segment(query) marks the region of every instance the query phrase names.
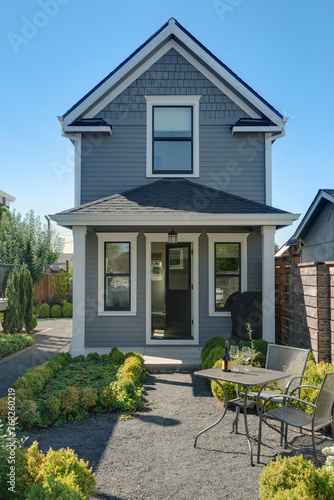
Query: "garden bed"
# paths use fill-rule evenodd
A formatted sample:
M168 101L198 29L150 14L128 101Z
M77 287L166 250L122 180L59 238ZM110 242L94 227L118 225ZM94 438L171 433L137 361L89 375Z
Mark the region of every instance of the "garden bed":
M95 352L86 356L71 357L68 353L62 353L50 359L39 367L27 369L23 377L19 377L13 386L16 408L18 419L17 425L20 430L36 427L41 428L60 424L66 421L82 420L90 415L104 412L117 411L133 412L144 408L143 397L145 374L143 358L138 354L131 352L125 355L114 347L109 354L99 355ZM0 401L0 417L6 419L8 408L8 399L3 397Z
M22 349L28 346L33 345L35 341L31 335L21 333L11 334L0 333L0 359L6 356Z

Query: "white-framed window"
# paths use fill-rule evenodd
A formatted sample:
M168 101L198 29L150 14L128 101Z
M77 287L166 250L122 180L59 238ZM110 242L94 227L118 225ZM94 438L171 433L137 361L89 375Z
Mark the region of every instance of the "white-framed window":
M145 96L147 103L147 123L146 172L147 177L199 177L199 101L202 96L172 96Z
M97 233L98 239L98 316L121 316L136 315L137 303L137 239L138 233Z
M247 290L247 238L250 233L208 233L208 271L209 277L208 281L209 287L209 316L230 316L230 307L238 294Z

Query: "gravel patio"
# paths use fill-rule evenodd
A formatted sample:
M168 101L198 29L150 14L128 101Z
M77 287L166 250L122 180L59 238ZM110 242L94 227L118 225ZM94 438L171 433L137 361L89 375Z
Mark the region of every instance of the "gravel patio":
M120 414L104 414L79 422L68 423L58 427L39 431L27 431L18 434L28 436L27 447L36 439L43 451L65 447L73 448L79 457L89 461L96 475L98 482L96 500L218 500L223 499L258 500L258 481L264 466L279 453L283 455L298 455L302 453L306 459L313 459L311 436L290 430L290 447L285 451L279 447L279 436L268 428L264 427L264 443L260 465L250 466L248 447L244 432L243 419L241 414L238 435L231 433L234 410L228 410L223 422L198 438L197 448L192 447L197 433L217 420L223 411L223 406L213 397L207 380L197 377L191 372L169 372L150 373L145 384L147 407L145 411L134 415L131 420L120 420ZM6 395L8 387L31 366L37 366L60 351L68 351L71 334L72 321L62 318L57 320L39 320L34 345L0 360L0 397ZM320 460L325 461L321 453L322 448L333 444L330 434L318 433L317 446ZM248 423L251 437L256 438L258 431L258 417L249 410ZM253 451L256 455L256 442L253 442Z
M147 399L150 403L146 411L137 414L130 420L119 420L119 414L105 414L80 422L76 422L37 432L25 432L29 437L28 445L37 439L41 449L72 447L80 457L88 461L95 471L98 480L97 495L91 498L110 500L170 500L216 500L220 499L257 500L259 496L258 481L263 468L278 452L288 455L303 454L305 458L313 459L311 436L290 430L290 440L292 444L286 452L279 447L279 436L268 428L264 429L264 441L267 446L262 447L262 464L250 467L248 448L244 433L243 416L241 416L238 435L230 433L235 411L229 410L222 423L199 438L197 448L193 448L194 436L202 429L217 420L222 411L222 406L212 397L207 381L188 372L149 374L146 385ZM330 436L318 433L317 448L322 461L321 449L332 444ZM251 437L256 438L258 430L258 417L251 413L248 420ZM256 453L256 442L252 447Z

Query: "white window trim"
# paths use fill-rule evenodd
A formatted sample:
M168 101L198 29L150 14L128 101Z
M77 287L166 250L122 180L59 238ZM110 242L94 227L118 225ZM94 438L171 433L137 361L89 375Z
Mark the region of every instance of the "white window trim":
M199 177L199 101L201 97L200 95L193 95L189 96L181 95L169 95L167 96L145 96L147 103L146 149L146 177L151 178L184 178L186 177L195 178ZM159 105L178 106L187 105L193 107L193 172L189 174L179 174L175 173L167 174L153 174L152 139L152 108Z
M98 238L98 316L137 316L137 238L139 233L125 233L121 232L119 233L96 233ZM130 299L131 309L128 311L104 311L104 244L107 242L130 242L131 246L130 257Z
M159 242L168 243L168 233L145 233L146 241L146 345L163 345L167 346L182 345L199 345L199 252L199 240L200 233L178 233L178 243L191 243L191 247L193 252L192 257L192 261L191 278L193 287L191 291L192 295L191 297L192 325L192 330L193 338L190 340L155 340L151 338L151 325L152 317L151 294L151 253L152 243Z
M241 292L247 291L247 239L250 233L207 233L208 239L208 272L209 276L208 283L209 289L208 293L209 301L209 316L218 317L230 317L231 313L228 311L223 311L221 312L215 311L215 243L241 243Z

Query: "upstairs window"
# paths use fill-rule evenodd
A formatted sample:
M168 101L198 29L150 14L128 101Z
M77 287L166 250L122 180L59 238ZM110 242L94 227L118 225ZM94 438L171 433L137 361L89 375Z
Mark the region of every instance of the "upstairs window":
M153 106L153 174L166 173L188 174L193 172L193 110L191 106Z
M201 96L186 96L182 95L174 96L145 96L147 103L147 140L146 161L147 165L146 172L146 177L199 177L199 101Z

